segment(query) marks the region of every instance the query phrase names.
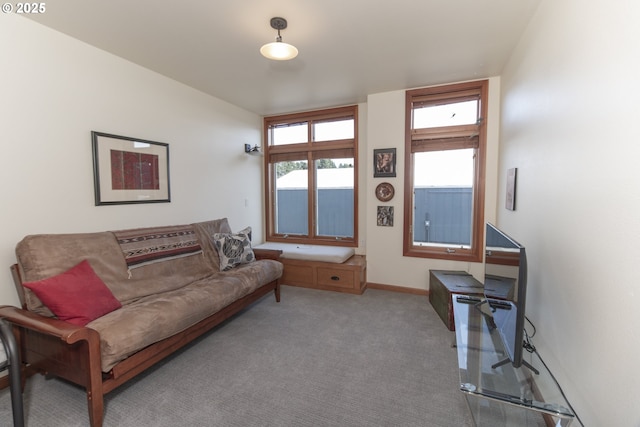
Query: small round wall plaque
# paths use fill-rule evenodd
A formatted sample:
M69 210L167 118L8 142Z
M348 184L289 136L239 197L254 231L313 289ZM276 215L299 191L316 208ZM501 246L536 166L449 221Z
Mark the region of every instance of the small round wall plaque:
M378 199L383 202L390 201L394 196L395 191L393 185L387 182L383 182L376 187L375 194Z

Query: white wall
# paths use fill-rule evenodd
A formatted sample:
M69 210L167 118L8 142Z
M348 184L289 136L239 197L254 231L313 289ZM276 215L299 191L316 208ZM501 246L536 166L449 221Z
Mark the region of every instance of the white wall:
M367 166L366 186L362 186L366 200L366 229L367 281L371 283L428 290L429 269L446 269L467 271L482 281L484 272L483 263L473 263L410 257L403 256L403 200L404 188L405 90L368 95L367 138L365 145L360 148L359 155L365 157ZM492 222L495 218L499 126L500 108L500 77L489 78L489 107L487 125L487 158L485 220ZM397 157L397 176L393 178L373 178L373 149L395 148ZM378 226L376 218L378 205L394 206L394 227ZM380 203L374 195L375 187L382 182L389 182L395 187L395 196L389 203Z
M16 15L2 15L0 29L1 81L0 110L0 204L0 304L19 304L8 268L15 260L14 249L17 242L26 234L111 230L141 226L188 223L227 216L234 230L252 225L259 240L263 234L261 158L244 155L243 144L260 145L261 118L255 115ZM94 206L94 196L91 142L91 130L169 143L172 203L108 206Z
M630 0L592 0L587 3L579 0L544 0L502 75L502 118L499 183L500 199L504 197L506 169L518 167L516 212L498 209L498 224L527 247L529 266L528 316L537 326L536 346L557 377L585 425L631 427L640 426L638 402L640 335L639 287L640 235L640 146L637 135L640 112L637 102L640 94L640 3Z

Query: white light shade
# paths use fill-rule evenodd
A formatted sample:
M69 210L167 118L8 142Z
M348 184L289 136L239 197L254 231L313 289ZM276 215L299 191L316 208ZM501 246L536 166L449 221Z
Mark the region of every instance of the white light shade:
M279 41L268 43L261 47L260 51L263 56L269 59L276 60L287 60L295 58L298 54L298 49L292 45Z

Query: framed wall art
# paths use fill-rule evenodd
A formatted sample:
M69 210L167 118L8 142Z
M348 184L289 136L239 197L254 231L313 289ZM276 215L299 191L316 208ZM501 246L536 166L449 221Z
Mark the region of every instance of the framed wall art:
M374 171L374 177L396 177L396 148L389 148L387 149L374 149L373 163Z
M385 226L392 227L394 220L394 206L377 206L377 226Z
M92 131L92 143L95 195L95 206L105 205L170 202L169 159L169 144Z
M516 188L517 168L512 168L507 170L507 180L505 205L506 209L513 211L516 209Z

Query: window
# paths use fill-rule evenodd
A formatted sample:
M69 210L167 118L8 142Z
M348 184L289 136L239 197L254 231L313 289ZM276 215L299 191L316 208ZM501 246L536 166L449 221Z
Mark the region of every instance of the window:
M411 191L405 191L404 210L404 255L478 262L482 260L482 242L484 219L484 199L487 93L488 85L487 80L467 83L411 90L406 93L405 187Z
M266 182L267 240L274 241L327 244L346 246L357 246L357 106L269 117L264 118L264 141L267 176Z

